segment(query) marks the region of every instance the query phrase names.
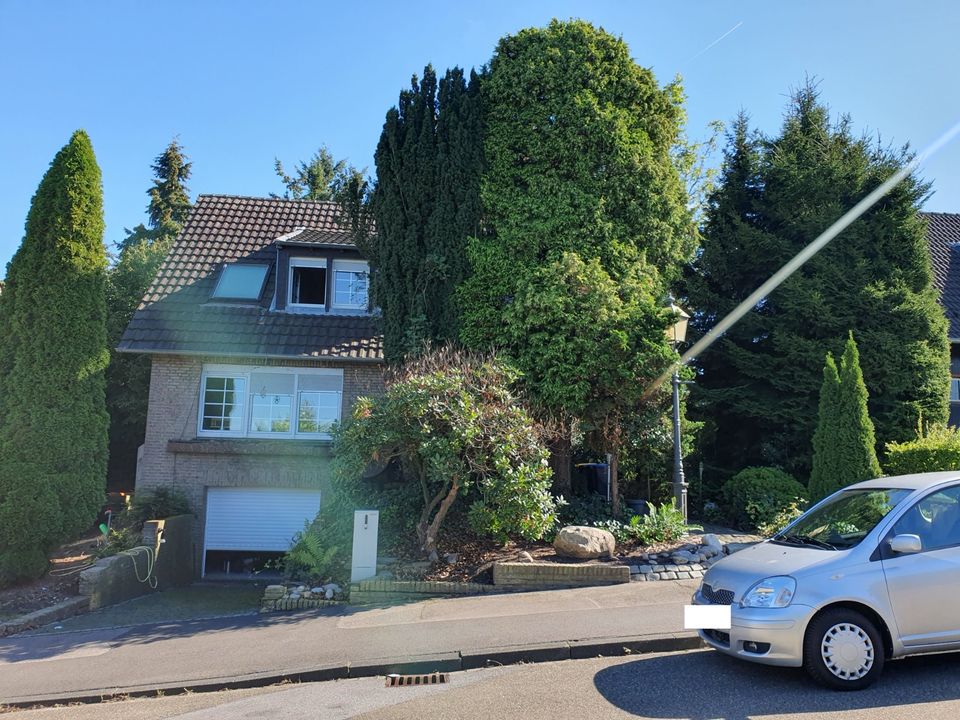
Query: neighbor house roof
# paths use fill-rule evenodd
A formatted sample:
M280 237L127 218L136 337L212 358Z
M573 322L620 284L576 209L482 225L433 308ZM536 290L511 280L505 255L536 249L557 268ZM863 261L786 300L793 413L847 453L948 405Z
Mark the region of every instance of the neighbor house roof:
M382 339L374 318L368 315L325 315L279 312L271 309L277 274L271 270L259 302L245 304L212 302L210 296L223 264L239 260L276 264L278 243L353 248L352 236L338 223L335 203L216 195L200 195L185 226L167 256L118 344L118 350L128 352L340 359L366 361L382 361Z
M925 212L921 214L927 221L927 238L931 256L934 276L934 283L940 295L940 300L950 325L949 334L951 340L960 340L960 254L960 214L948 213Z

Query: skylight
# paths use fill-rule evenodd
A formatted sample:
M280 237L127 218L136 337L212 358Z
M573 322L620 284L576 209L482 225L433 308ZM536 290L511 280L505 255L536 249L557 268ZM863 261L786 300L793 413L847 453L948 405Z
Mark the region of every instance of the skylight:
M211 297L218 299L237 300L258 300L262 292L269 266L264 264L229 264L224 266L217 284Z

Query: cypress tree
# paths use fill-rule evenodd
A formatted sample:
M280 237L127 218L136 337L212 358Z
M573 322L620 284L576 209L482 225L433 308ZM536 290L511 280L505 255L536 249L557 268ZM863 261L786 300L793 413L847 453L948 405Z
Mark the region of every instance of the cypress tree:
M45 569L49 549L89 527L103 502L107 455L107 417L104 398L104 371L108 361L105 296L106 251L104 247L101 178L89 137L79 130L53 160L33 198L22 243L8 269L9 286L4 293L3 312L5 331L2 363L7 372L3 386L3 408L0 426L0 584L38 575Z
M139 224L118 244L119 254L115 266L109 270L107 289L107 326L111 360L107 372L106 402L110 418L108 480L111 487L130 489L135 478L137 449L143 441L145 432L151 361L149 356L117 353L114 349L186 220L191 207L186 183L193 167L180 144L175 138L151 165L155 177L148 191L149 201L147 210L149 227Z
M712 420L714 440L704 451L706 463L733 471L748 465L776 465L799 477L808 476L824 349L839 355L846 332L852 329L858 339L879 451L887 442L911 438L920 418L933 423L946 422L949 351L946 321L937 301L919 207L929 187L912 176L902 183L759 304L752 314L697 360L702 374L693 389L700 418ZM772 140L749 135L744 120L729 152L722 180L708 206L702 249L689 287L688 304L698 312L694 325L704 331L857 202L906 163L910 153L880 146L869 138L853 136L849 117L832 122L813 85L807 85L794 94L780 134Z
M841 421L840 412L840 377L832 354L828 352L823 372L823 383L820 390L818 420L817 426L813 439L814 454L812 464L812 470L809 482L809 491L814 500L824 497L835 489L835 471L839 464L838 449L839 426Z
M386 359L394 363L428 343L440 344L457 336L459 321L453 295L468 270L463 254L467 235L476 233L480 218L479 181L482 159L482 139L478 75L472 72L468 83L461 68L449 69L438 84L435 71L427 65L421 79L413 78L409 89L401 92L397 106L389 109L375 155L377 181L370 200L377 234L360 243L372 266L372 294L381 311Z

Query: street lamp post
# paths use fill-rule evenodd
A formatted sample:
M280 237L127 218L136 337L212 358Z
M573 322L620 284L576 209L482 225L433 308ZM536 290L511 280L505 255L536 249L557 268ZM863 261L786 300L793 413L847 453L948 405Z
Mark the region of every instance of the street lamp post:
M682 460L680 416L680 404L679 389L682 382L679 376L679 366L674 371L672 377L674 461L673 486L676 507L682 512L685 523L688 518L688 509L687 505L688 485L685 479ZM674 303L674 299L670 296L668 307L677 320L666 330L667 337L675 349L685 340L688 322L690 315Z

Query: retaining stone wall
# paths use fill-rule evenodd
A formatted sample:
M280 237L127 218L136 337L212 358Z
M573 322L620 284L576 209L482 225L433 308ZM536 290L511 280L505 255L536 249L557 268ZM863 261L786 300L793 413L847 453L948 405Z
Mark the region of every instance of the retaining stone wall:
M606 564L578 564L511 562L500 562L493 565L493 580L495 586L519 586L539 588L589 586L624 583L630 582L630 568L624 565Z

